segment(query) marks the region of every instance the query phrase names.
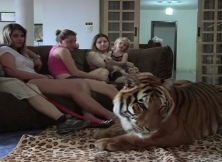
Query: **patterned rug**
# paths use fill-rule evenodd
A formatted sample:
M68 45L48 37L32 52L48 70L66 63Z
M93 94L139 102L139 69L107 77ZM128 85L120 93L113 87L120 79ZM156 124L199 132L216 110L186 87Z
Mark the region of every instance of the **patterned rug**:
M222 135L214 135L202 140L196 141L193 145L176 147L166 148L151 147L150 149L138 151L111 152L103 151L99 151L95 149L93 144L95 141L92 137L93 133L99 129L88 129L79 131L74 134L69 134L61 136L56 133L54 128L48 128L37 136L27 135L23 135L19 143L13 151L8 155L2 159L0 161L5 162L23 161L36 162L48 161L59 162L64 161L71 162L75 161L76 162L129 162L127 161L134 162L142 161L149 162L155 162L159 161L170 162L184 162L188 161L190 162L195 161L208 162L217 162L222 161Z

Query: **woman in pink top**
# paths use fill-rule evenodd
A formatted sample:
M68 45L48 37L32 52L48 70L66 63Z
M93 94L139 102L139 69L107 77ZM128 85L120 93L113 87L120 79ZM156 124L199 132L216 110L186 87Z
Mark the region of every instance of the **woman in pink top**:
M76 48L76 33L73 31L67 29L63 30L64 31L58 30L56 32L56 39L58 43L58 44L51 49L49 55L48 64L49 70L53 77L61 79L74 78L81 78L94 79L92 80L87 80L87 82L99 83L100 84L102 82L96 82L93 80L106 81L107 81L108 77L109 76L100 75L93 73L87 73L80 70L78 70L72 57L70 51Z
M66 29L62 31L57 29L56 34L57 38L56 39L58 43L50 50L48 61L48 65L49 71L53 77L57 78L58 79L77 79L84 78L84 82L85 80L88 84L90 90L96 92L103 94L113 99L116 93L118 92L116 88L112 85L107 84L105 81L107 80L108 76L92 74L93 73L87 73L78 69L75 64L75 62L72 57L70 51L71 50L73 50L76 46L76 33L70 30Z

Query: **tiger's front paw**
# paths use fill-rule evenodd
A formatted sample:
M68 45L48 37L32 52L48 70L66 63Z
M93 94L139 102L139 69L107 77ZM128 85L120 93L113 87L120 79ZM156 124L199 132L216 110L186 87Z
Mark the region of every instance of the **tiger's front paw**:
M111 138L121 135L125 134L125 132L122 127L119 120L117 119L113 120L115 121L111 121L115 123L114 124L110 123L113 124L108 128L96 131L93 135L93 138L98 139L107 138Z
M93 134L93 138L97 139L106 138L107 136L107 132L106 134L105 130L100 130L98 131Z
M95 145L95 147L102 151L104 150L109 151L116 151L125 150L117 140L114 139L116 138L102 138L104 139L97 140L94 145Z

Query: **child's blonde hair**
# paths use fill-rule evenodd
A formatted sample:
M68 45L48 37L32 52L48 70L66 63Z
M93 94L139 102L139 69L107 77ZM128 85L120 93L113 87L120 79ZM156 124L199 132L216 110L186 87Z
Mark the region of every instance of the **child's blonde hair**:
M131 43L129 39L126 37L120 37L115 40L114 45L112 49L113 50L117 49L116 48L116 44L120 41L124 41L127 42L127 47L124 52L127 52L128 51L130 47L130 43Z

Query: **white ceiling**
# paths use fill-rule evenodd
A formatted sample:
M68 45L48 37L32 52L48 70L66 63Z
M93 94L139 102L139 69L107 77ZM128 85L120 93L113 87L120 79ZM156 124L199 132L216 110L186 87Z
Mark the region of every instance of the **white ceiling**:
M154 9L152 10L156 10L160 9L158 10L164 9L168 6L170 2L170 6L174 9L178 10L182 10L197 9L198 7L198 0L141 0L141 9L144 10L148 9L150 10Z

